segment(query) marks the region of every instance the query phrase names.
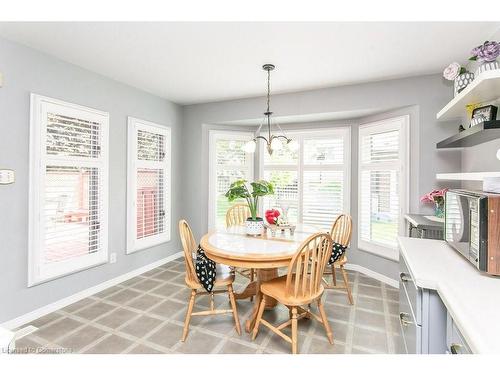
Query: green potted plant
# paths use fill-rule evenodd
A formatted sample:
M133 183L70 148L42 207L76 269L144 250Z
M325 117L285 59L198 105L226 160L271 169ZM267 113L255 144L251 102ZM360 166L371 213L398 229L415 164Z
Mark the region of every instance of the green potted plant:
M259 198L268 195L274 195L274 190L273 186L270 182L263 180L258 180L250 184L252 188L252 192L249 191L246 180L240 179L232 183L225 195L230 203L237 199L245 199L248 205L251 215L246 221L246 230L247 234L257 236L262 234L264 230L263 218L257 217Z

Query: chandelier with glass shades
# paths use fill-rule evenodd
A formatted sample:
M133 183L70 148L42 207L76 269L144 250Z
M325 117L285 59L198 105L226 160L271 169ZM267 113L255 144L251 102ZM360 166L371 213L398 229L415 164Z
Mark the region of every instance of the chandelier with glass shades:
M246 153L254 153L256 149L257 139L261 139L265 141L267 150L270 156L274 151L281 150L285 145L291 152L296 151L299 147L298 142L287 137L284 132L278 124L274 123L279 130L280 134L276 135L271 133L271 115L274 113L270 111L270 72L276 68L273 64L266 64L262 67L267 73L267 108L265 113L264 111L264 117L259 127L256 132L257 136L252 140L245 143L242 148ZM260 135L260 131L265 124L267 124L267 137Z

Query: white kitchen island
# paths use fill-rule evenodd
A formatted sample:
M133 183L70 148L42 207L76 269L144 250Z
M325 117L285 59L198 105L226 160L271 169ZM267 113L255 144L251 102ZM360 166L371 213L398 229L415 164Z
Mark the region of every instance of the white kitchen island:
M460 345L463 352L500 354L500 278L490 276L479 271L444 241L401 237L398 239L400 251L400 265L404 271L400 275L402 288L409 291L406 295L410 302L410 312L417 316L422 308L422 304L417 301L427 290L431 296L436 292L446 309L448 314L445 340L447 351L460 351ZM428 316L442 322L442 317L432 316L441 313L439 309L425 310L430 312ZM422 320L422 332L439 330L439 328L424 326L429 322ZM400 296L400 312L405 306L406 302ZM406 314L402 312L401 318L404 324ZM412 295L414 289L416 289L416 295ZM421 337L425 339L425 332Z

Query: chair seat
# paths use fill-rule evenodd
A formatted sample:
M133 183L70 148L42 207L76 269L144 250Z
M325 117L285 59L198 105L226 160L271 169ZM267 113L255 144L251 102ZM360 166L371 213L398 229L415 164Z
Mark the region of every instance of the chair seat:
M235 278L234 273L229 266L224 265L220 264L216 264L216 279L214 285L215 287L220 286L225 286L229 285L233 283ZM186 275L185 281L188 286L192 289L198 289L204 287L197 281L189 280Z
M316 293L312 294L306 291L305 295L292 296L287 292L286 287L286 280L287 276L285 275L262 283L261 286L261 292L266 295L271 297L277 300L281 303L288 306L301 306L310 303L315 300L323 294L324 288L321 284L318 290ZM295 274L292 277L292 286L295 279ZM307 284L309 284L309 280L307 280Z

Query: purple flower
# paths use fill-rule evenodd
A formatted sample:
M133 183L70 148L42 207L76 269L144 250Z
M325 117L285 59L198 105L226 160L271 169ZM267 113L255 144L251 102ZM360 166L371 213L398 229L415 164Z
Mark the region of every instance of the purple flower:
M496 59L500 54L500 44L496 42L485 42L478 56L480 58L484 61L489 62L495 61Z
M473 48L471 52L471 54L473 57L477 57L479 53L482 46L478 46L474 48Z
M476 47L471 51L472 59L476 59L480 61L487 62L491 62L495 61L500 54L500 44L496 42L492 41L493 42L487 41L484 44Z

